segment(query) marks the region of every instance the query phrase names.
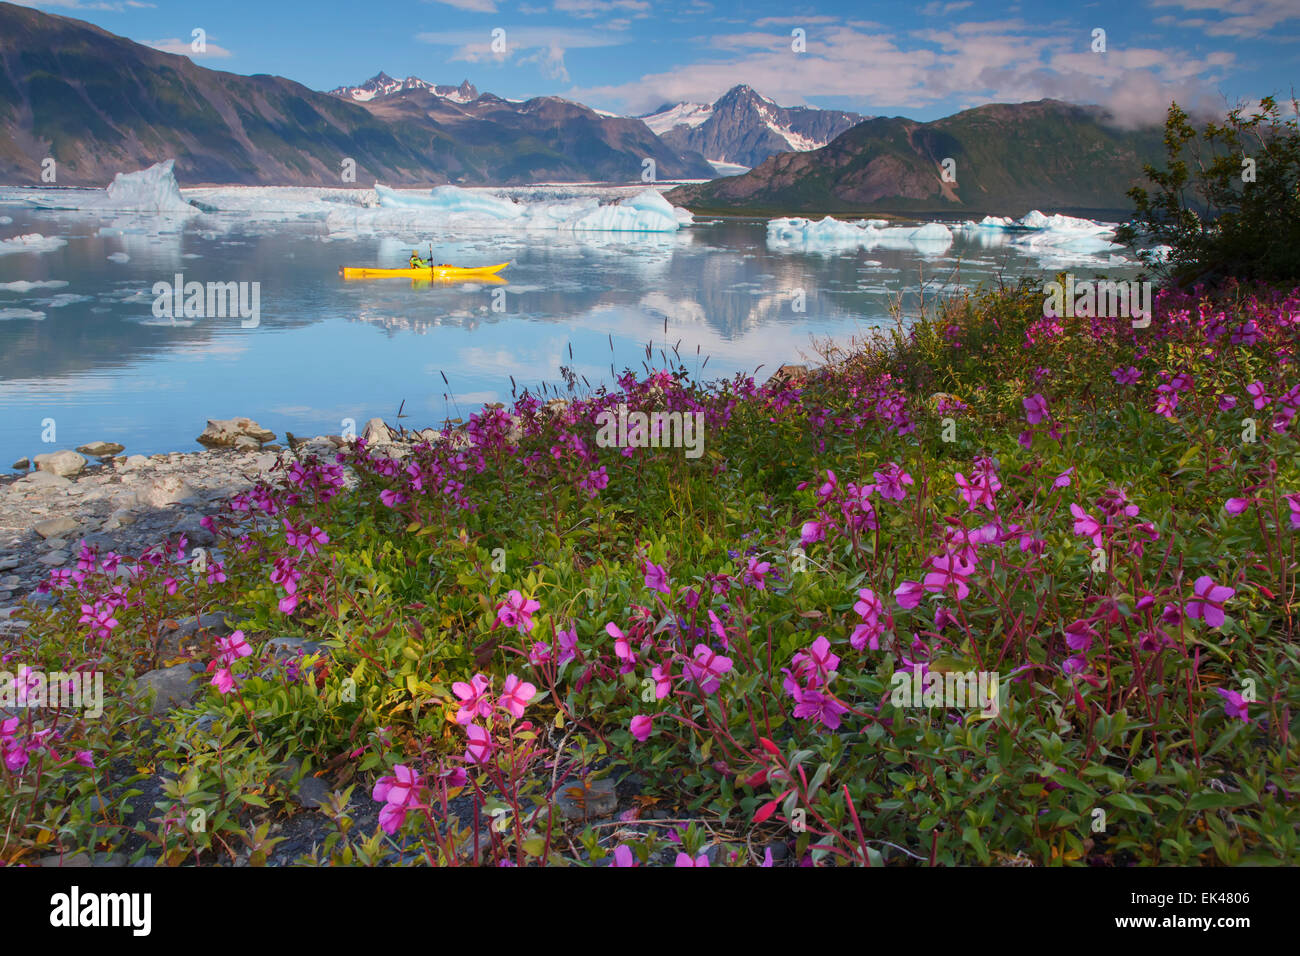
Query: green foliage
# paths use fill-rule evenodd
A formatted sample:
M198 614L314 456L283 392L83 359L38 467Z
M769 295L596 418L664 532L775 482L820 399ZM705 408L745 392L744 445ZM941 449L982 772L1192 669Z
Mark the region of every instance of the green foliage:
M1222 123L1208 122L1200 134L1176 103L1169 107L1165 128L1166 168L1162 170L1149 165L1144 169L1154 189L1134 188L1128 193L1136 206L1133 221L1121 228L1117 237L1124 242L1142 241L1168 245L1171 250L1163 263L1146 253L1144 259L1181 286L1199 282L1217 286L1229 281L1287 282L1300 276L1300 128L1295 117L1283 121L1280 107L1272 97L1265 97L1253 113L1240 106L1229 111Z

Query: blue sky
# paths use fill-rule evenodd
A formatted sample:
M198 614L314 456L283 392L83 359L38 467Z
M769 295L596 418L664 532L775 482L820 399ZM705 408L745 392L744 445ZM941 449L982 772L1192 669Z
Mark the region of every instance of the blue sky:
M974 0L895 2L767 0L739 3L722 0L340 0L154 0L22 0L27 6L82 19L137 41L191 56L204 66L241 73L278 73L317 89L361 82L381 69L396 77L413 74L435 83L456 83L467 77L482 90L513 98L557 94L615 112L643 113L666 101L709 101L737 83L746 83L784 105L807 104L928 120L985 102L1014 102L1049 97L1109 106L1123 119L1160 118L1170 99L1211 108L1268 94L1289 95L1300 68L1300 0L1100 0L1090 3L1014 3ZM193 29L206 30L207 55L190 51ZM1105 52L1093 51L1095 30L1105 30ZM505 49L492 49L493 30L504 30ZM795 52L794 30L803 30L805 50Z

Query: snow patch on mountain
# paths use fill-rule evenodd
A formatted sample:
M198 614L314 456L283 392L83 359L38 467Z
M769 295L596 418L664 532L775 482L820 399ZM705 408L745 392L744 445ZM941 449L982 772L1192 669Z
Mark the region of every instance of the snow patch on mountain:
M709 104L681 103L666 110L640 118L656 135L661 135L677 126L698 127L708 120L714 108Z

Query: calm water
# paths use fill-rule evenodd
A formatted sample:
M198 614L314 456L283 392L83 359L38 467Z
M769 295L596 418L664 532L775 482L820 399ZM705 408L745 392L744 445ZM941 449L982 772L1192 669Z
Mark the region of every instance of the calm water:
M412 237L336 236L318 222L252 223L229 215L214 229L211 216L173 225L142 217L104 218L0 204L0 239L35 232L68 240L52 251L0 255L0 469L17 458L100 439L122 442L130 455L192 449L206 419L248 415L280 435L340 433L342 419L394 418L404 401L408 425L424 426L510 396L510 375L522 386L560 383L560 367L567 364L594 386L646 360L645 346L676 345L687 366L712 377L765 366L760 379L782 363L812 354L813 339L847 340L855 334L891 322L888 303L901 292L912 306L923 281L927 296L996 277L1043 276L1043 262L1006 246L989 248L960 238L942 254L890 250L822 252L770 248L762 221L704 221L674 234L520 234L442 236L435 246L436 259L464 265L511 261L506 285L417 285L402 279L345 282L336 275L339 264L404 266ZM152 286L180 272L187 281L260 282L260 322L246 329L238 318L157 319ZM19 281L67 283L23 291L4 287ZM41 441L44 419L55 419L55 443ZM803 290L803 312L795 311L795 290Z

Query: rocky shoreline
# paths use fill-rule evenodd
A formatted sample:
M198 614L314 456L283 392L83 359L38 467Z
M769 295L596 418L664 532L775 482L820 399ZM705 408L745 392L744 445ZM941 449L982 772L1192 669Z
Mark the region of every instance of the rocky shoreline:
M211 545L215 537L201 523L204 516L218 513L228 498L248 488L270 472L281 459L307 453L332 454L345 444L342 438L321 437L292 443L296 451L272 442L277 436L248 419L212 420L198 440L207 447L193 452L122 456L123 446L105 441L36 456L34 471L26 458L15 463L17 474L0 476L0 621L7 621L23 598L42 604L49 598L35 590L54 568L74 567L83 543L132 557L172 536L183 533L193 547Z

